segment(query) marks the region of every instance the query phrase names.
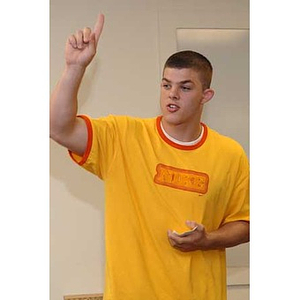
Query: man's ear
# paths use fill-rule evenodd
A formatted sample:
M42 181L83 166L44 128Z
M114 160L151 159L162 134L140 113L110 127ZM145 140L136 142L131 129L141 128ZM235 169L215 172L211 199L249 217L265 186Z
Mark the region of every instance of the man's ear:
M204 89L203 96L203 97L201 101L201 104L205 104L206 103L212 99L214 95L214 90L210 89L206 89L205 91Z

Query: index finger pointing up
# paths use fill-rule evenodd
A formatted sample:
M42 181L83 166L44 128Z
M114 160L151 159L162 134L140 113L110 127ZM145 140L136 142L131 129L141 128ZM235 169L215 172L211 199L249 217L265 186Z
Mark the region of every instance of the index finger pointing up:
M93 32L95 34L95 38L96 44L97 45L99 39L104 25L104 15L100 13L97 18L97 20L94 27Z

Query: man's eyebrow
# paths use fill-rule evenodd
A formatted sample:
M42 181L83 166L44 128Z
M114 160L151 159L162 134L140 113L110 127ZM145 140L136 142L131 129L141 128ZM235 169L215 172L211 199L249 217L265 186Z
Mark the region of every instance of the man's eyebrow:
M184 80L179 82L181 84L191 83L195 83L191 80ZM163 79L162 77L162 80L167 82L170 83L171 83L171 81L164 77Z

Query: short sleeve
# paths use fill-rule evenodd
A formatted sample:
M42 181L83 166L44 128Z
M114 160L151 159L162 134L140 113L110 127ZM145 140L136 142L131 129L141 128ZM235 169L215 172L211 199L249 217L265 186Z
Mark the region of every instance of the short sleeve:
M221 223L223 224L235 221L250 221L249 212L249 163L246 154L243 152L240 157L237 170L235 173L235 182L228 201L223 222Z
M83 115L77 117L83 118L86 124L88 133L88 140L86 150L83 156L79 156L73 152L69 151L71 158L79 165L83 167L83 168L99 177L101 179L105 179L108 172L110 166L115 156L116 150L116 132L115 119L111 116L104 117L96 119Z

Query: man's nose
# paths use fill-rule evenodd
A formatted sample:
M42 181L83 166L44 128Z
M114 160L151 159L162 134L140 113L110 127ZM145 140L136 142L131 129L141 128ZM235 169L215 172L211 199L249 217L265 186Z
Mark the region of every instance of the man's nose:
M169 91L169 98L173 100L178 100L179 98L179 93L178 88L173 86Z

